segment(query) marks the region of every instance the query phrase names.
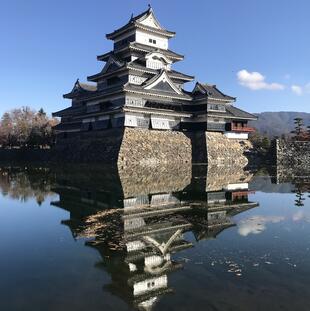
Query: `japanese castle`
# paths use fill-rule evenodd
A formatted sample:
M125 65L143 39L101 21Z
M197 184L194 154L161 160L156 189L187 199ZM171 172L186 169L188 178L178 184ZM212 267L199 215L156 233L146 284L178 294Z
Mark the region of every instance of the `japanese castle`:
M77 79L71 92L65 94L63 98L72 99L71 107L55 112L53 116L61 118L61 122L55 127L58 140L78 135L82 132L99 131L111 128L132 127L143 128L152 130L203 131L209 131L222 132L228 138L247 139L249 132L254 130L247 125L248 120L255 120L256 116L241 110L233 106L236 98L224 94L214 85L197 82L191 92L183 89L184 84L194 80L193 76L176 71L172 68L174 63L183 60L184 56L169 49L169 40L175 36L175 32L167 30L161 26L154 14L153 10L150 6L148 10L136 16L132 16L126 25L106 35L106 38L114 42L113 50L104 54L97 56L97 60L105 62L103 69L98 73L87 77L88 83L82 83Z
M233 219L236 215L257 207L259 203L250 201L249 194L253 193L248 187L253 175L245 171L232 170L236 174L226 174L224 178L212 172L212 168L199 167L198 172L175 174L170 184L162 187L158 185L158 180L167 180L167 170L158 171L151 179L149 172L140 169L135 177L129 172L112 171L99 168L95 171L68 172L56 174L55 191L60 197L51 204L69 212L69 218L60 222L69 228L75 239L87 238L85 245L96 249L101 256L95 267L103 269L110 275L109 281L103 286L104 290L126 302L130 308L134 306L137 310L152 310L164 295L175 292L170 280L172 273L180 273L186 262L180 258L181 251L195 247L202 240L213 240L224 231L236 225ZM196 243L192 242L191 236L195 238ZM83 179L79 178L79 174L83 174ZM143 183L147 180L147 188Z

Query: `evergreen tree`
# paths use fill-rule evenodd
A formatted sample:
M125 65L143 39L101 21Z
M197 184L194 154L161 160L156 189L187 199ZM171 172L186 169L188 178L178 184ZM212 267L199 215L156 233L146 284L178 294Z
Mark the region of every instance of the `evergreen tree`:
M302 135L304 131L304 127L303 129L304 124L303 119L299 117L297 117L294 119L295 129L290 133L295 134L295 139L299 139Z

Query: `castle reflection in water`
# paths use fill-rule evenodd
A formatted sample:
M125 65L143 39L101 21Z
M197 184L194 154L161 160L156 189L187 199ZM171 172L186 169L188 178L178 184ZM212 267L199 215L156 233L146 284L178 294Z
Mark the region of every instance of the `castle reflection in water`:
M153 168L140 170L136 168L117 171L93 170L86 169L78 173L67 170L57 174L54 192L59 193L59 200L54 200L52 204L70 212L70 218L61 222L70 228L74 238L86 238L86 245L97 249L103 261L98 265L111 275L111 281L104 289L120 297L129 304L143 310L150 310L162 295L174 291L169 285L169 274L183 267L183 263L172 259L172 255L184 249L194 247L184 236L186 232L191 232L197 241L214 238L224 230L234 225L232 216L258 206L256 202L250 202L248 198L250 191L248 184L252 177L251 173L241 170L229 171L196 166L192 168L161 168L157 170Z
M86 266L104 285L105 294L114 295L132 307L142 310L151 310L159 301L158 307L165 305L165 298L174 302L177 298L166 295L176 289L181 296L183 283L193 279L189 286L208 286L201 279L211 284L209 288L224 284L227 278L212 278L211 267L213 262L221 260L237 265L240 254L239 250L250 250L244 261L243 271L249 271L249 265L256 268L259 263L255 258L261 258L261 265L271 265L271 259L266 260L264 253L278 245L278 239L272 230L263 237L263 245L269 239L277 239L265 249L258 251L255 243L256 239L246 239L244 246L237 244L243 242L235 235L246 236L251 232L256 235L261 232L266 221L274 221L274 225L286 218L284 225L285 241L289 241L286 236L287 228L303 228L298 221L304 219L309 220L306 208L310 190L310 172L291 170L279 167L262 169L253 173L237 167L216 167L198 166L133 168L125 167L117 169L92 166L79 167L75 165L59 167L25 166L2 165L0 169L0 189L2 197L8 197L8 201L17 200L30 203L27 213L33 208L33 199L40 205L47 206L56 212L56 206L67 212L57 213L57 225L60 220L68 234L66 237L72 242L69 231L71 231L74 239L79 239L82 245L93 248L99 256L99 263L90 255L90 266ZM269 199L266 206L266 193L291 193L290 198L282 210L277 202ZM271 257L277 268L281 267L281 262L283 245L281 243ZM287 258L294 256L295 248L286 254L282 273L287 274L287 266L292 267ZM227 292L229 297L240 291L238 287ZM258 288L266 286L266 279L262 277L262 283L258 283ZM262 200L260 208L256 202L251 202L252 198ZM87 254L87 248L78 246L80 252ZM238 273L239 265L233 272L230 264L228 272ZM294 291L298 281L291 280ZM217 238L218 234L221 237L212 243L207 240ZM234 226L236 221L238 229L225 230ZM236 241L233 248L227 247L232 241ZM261 192L252 197L252 190ZM309 244L300 244L306 251ZM41 222L34 213L34 221ZM255 273L266 272L265 267ZM200 268L196 266L203 257ZM278 273L273 275L278 283ZM300 283L301 288L307 288L304 283ZM219 300L227 299L222 297L220 292ZM240 214L251 209L250 213ZM299 231L306 237L305 231ZM100 269L106 271L102 275ZM273 202L275 206L269 209ZM301 258L307 258L306 253ZM214 251L215 256L209 254ZM278 227L277 232L282 232Z

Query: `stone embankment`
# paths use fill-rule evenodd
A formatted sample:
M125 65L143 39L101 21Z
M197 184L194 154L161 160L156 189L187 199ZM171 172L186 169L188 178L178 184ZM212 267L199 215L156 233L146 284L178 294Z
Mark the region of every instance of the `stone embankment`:
M153 166L171 163L191 163L192 152L191 141L185 134L184 132L172 131L165 131L141 129L125 128L125 129L118 157L118 165L128 165L132 163L135 163L146 166Z
M276 140L276 161L278 166L282 166L294 168L300 167L305 170L310 168L310 141L292 141Z
M65 163L94 163L117 164L121 167L135 164L150 167L155 167L159 165L163 165L172 164L180 167L190 165L194 163L207 163L213 166L225 166L230 165L241 167L248 165L248 160L247 156L251 153L252 146L250 142L246 140L228 139L222 133L208 132L187 132L154 130L131 128L115 128L104 131L96 131L81 133L77 136L64 139L58 141L55 147L49 150L0 150L0 160L13 161L21 160L26 161L45 161Z
M207 159L208 165L219 166L234 166L243 167L248 164L248 154L250 154L253 147L250 141L246 140L230 139L226 138L222 133L208 132L206 133L207 145Z

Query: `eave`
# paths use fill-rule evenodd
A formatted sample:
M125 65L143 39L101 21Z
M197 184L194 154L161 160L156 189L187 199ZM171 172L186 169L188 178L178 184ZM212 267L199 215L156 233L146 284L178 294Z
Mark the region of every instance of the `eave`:
M126 112L133 112L140 113L144 113L147 111L149 111L151 113L161 115L175 116L184 117L191 117L192 115L191 113L181 112L176 112L172 110L164 109L158 109L146 107L132 107L124 106L123 110Z
M148 52L146 53L158 51L162 53L168 57L168 58L176 60L183 60L184 58L184 56L168 49L167 50L155 47L150 46L143 44L134 42L132 43L131 43L123 49L122 49L118 51L117 52L121 51L127 48L130 48L128 49L144 52Z
M149 68L142 66L138 66L133 64L127 63L124 66L112 72L101 73L101 72L94 75L88 76L87 79L89 81L96 82L101 79L107 77L129 70L146 73L156 75L158 74L158 70ZM169 71L168 69L167 73L171 79L175 79L189 82L194 80L194 76L187 75L177 71Z
M155 28L144 25L135 21L131 21L124 26L112 32L113 33L106 34L106 38L110 40L113 40L125 33L134 29L140 29L144 31L153 33L169 38L171 38L175 36L175 32L170 31L163 29Z
M121 112L123 112L123 107L117 107L113 110L99 111L95 113L86 113L82 115L78 115L72 118L75 120L78 120L86 118L96 117L99 116L115 114Z
M151 90L146 90L140 89L142 90L136 89L129 89L125 87L124 90L125 91L131 93L145 95L147 95L161 98L178 99L189 101L193 100L192 99L184 95L177 95L179 94L174 95L169 93L158 93L154 92Z
M97 56L97 60L100 61L107 61L110 55L112 54L116 54L116 55L126 51L126 50L131 51L129 50L136 51L146 53L155 52L159 52L166 56L168 58L175 61L179 61L184 59L184 55L179 54L168 49L166 50L135 42L132 42L127 45L117 50L110 51L104 54L100 55Z
M230 119L243 120L253 120L251 121L257 120L257 118L245 117L236 116L228 115L224 113L222 114L224 115L213 114L209 112L207 112L207 116L214 117L219 118L217 117L222 117L226 119Z
M237 98L230 96L229 96L221 92L216 86L216 85L207 84L203 84L199 82L197 82L194 88L193 93L197 92L198 89L200 93L201 94L195 95L193 94L195 99L197 100L206 98L211 100L214 101L220 101L229 103L230 102L235 102ZM211 96L215 93L215 97Z

